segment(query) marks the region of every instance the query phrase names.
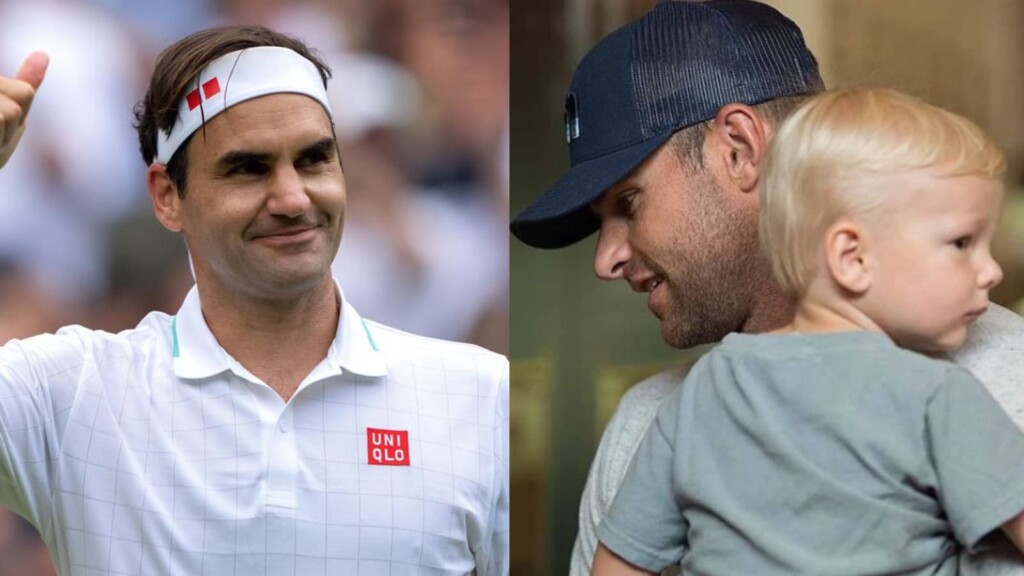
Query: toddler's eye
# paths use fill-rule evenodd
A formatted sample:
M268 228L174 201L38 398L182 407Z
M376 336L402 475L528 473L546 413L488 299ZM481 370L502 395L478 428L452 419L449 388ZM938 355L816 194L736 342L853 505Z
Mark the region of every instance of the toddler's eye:
M953 241L953 244L957 249L962 250L968 247L970 243L971 239L968 235L957 239Z

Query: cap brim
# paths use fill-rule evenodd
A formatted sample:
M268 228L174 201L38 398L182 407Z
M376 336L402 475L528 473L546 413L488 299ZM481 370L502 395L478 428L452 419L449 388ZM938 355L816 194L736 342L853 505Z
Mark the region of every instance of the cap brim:
M561 248L578 242L598 230L600 222L588 206L592 202L641 163L671 137L672 131L611 153L579 163L570 168L559 180L539 196L512 221L510 228L513 235L526 244L536 248L549 249Z

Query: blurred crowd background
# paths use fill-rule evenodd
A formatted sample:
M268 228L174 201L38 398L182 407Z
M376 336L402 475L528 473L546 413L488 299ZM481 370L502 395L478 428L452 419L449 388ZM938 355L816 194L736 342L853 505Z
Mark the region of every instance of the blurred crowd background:
M347 299L366 317L418 334L475 343L508 354L509 42L509 0L42 0L0 0L0 74L10 76L32 50L48 51L52 63L33 107L25 139L0 176L0 343L74 324L116 332L133 326L151 309L174 313L193 282L182 239L163 230L152 216L131 110L141 98L157 55L169 44L196 30L219 24L263 24L303 39L323 56L335 73L329 89L348 185L348 208L341 248L334 267ZM31 526L0 508L0 576L54 575L52 563Z

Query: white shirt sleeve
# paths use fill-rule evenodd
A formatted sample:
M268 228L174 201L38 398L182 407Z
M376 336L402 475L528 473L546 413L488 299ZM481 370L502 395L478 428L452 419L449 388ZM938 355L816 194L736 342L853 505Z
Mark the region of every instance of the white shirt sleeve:
M62 376L81 369L86 343L73 334L74 329L64 329L57 335L43 335L24 340L15 340L0 348L0 504L28 520L41 531L47 530L51 518L54 471L61 455L60 448L68 414L76 396L75 379Z
M1021 367L1024 356L1024 318L1008 309L990 302L988 311L969 329L967 342L959 349L948 355L948 359L967 369L977 377L1019 428L1024 431L1024 371ZM1020 554L1004 535L998 531L985 538L975 553L963 556L961 562L964 573L974 573L984 576L1024 576L1024 567L1021 563Z
M597 528L613 502L615 494L622 482L629 464L647 429L652 422L663 399L682 381L689 367L685 366L663 371L633 386L622 398L603 435L587 479L580 505L578 534L573 549L570 568L570 576L588 576L598 542Z
M988 311L970 328L966 342L962 347L949 355L949 359L973 373L983 384L1020 429L1024 432L1024 371L1021 367L1024 363L1024 318L1014 312L990 302Z
M510 569L510 465L509 450L510 430L509 407L509 363L505 358L499 378L498 396L495 408L494 452L495 496L490 516L490 541L483 552L477 554L478 575L483 576L508 576Z

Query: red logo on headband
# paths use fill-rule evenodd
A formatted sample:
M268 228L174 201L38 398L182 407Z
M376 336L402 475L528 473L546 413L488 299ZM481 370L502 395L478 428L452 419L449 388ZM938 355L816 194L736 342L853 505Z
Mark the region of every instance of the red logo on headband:
M219 83L216 77L202 84L203 91L205 99L208 99L220 92L220 88Z
M202 84L203 96L208 99L219 93L220 89L218 78L214 78ZM186 94L186 99L190 112L200 105L201 101L200 91L196 89Z

